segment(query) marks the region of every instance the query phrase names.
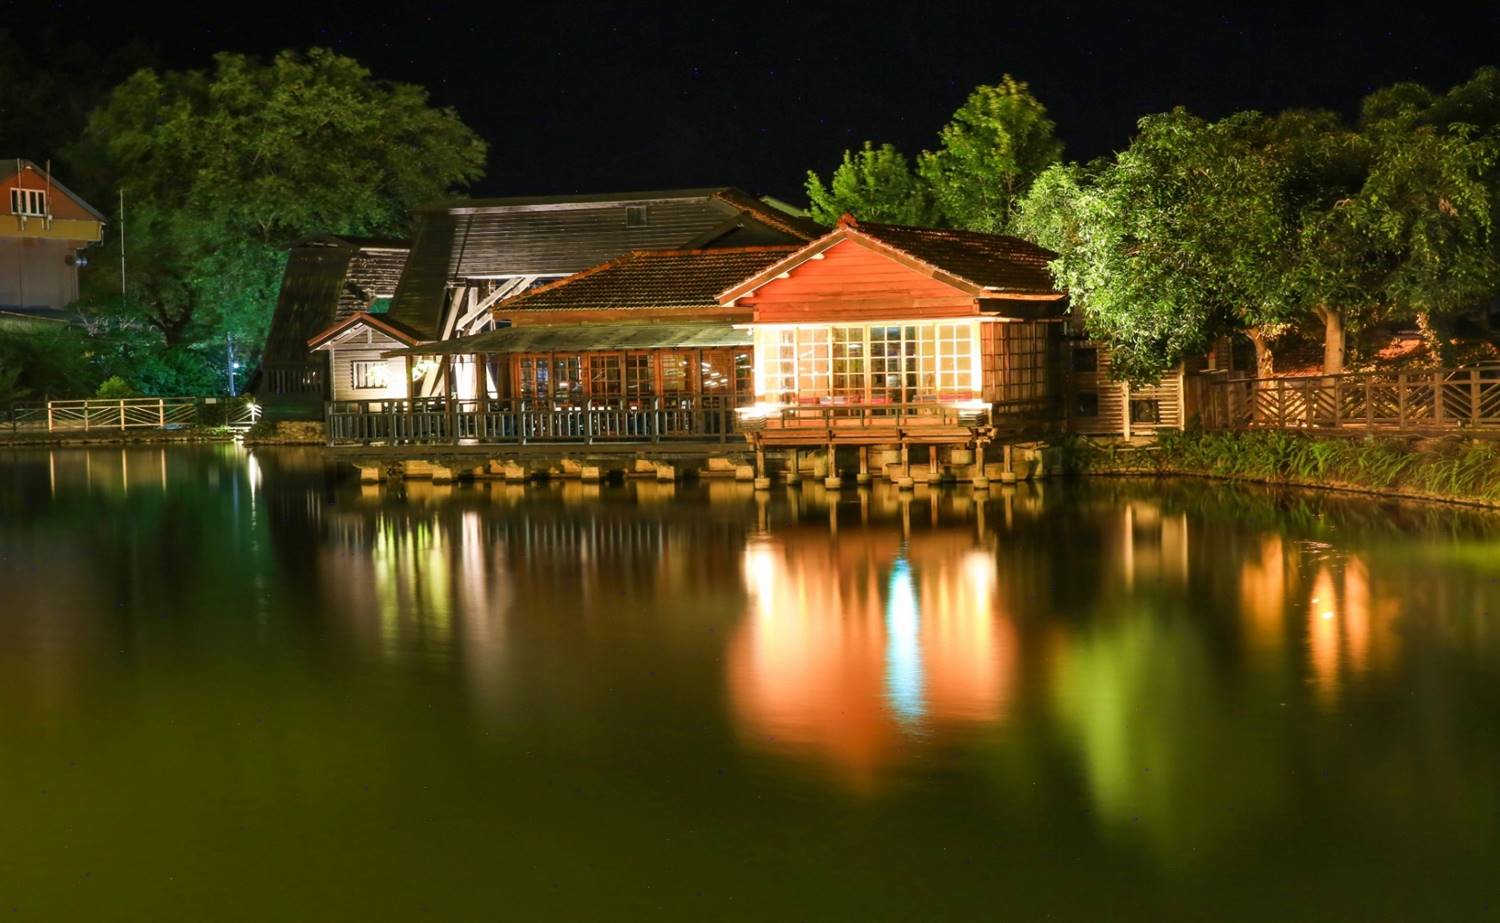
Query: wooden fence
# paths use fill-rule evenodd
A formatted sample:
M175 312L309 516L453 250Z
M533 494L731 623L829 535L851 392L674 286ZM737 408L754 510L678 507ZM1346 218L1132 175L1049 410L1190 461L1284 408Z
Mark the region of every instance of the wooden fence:
M735 406L726 398L645 397L614 401L592 401L576 406L561 406L526 400L448 400L443 398L328 402L324 412L330 445L492 443L497 444L635 442L726 442L737 436Z
M1500 433L1500 367L1473 367L1414 372L1378 372L1302 377L1225 379L1210 376L1203 379L1198 410L1200 424L1206 429L1267 428L1429 434L1493 430Z
M260 407L250 397L153 397L146 398L60 400L11 404L0 411L0 432L98 432L136 430L172 430L198 426L245 429L260 419Z

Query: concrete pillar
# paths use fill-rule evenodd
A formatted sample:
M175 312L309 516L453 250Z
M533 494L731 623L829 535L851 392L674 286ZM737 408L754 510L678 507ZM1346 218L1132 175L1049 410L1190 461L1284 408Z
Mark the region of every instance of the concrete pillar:
M800 452L796 449L790 449L790 462L785 476L787 484L799 484L801 480L800 460Z
M734 468L734 479L738 482L753 482L755 479L755 470L753 466L747 465L741 465Z
M358 465L361 483L377 483L385 479L385 471L383 465L375 464L377 465Z
M602 473L600 468L596 466L581 466L579 469L579 477L584 483L593 484L598 484L602 479Z
M858 456L859 466L856 478L856 483L860 485L868 485L871 481L871 475L869 470L870 450L868 446L860 446L858 450Z
M836 475L831 474L824 479L825 488L836 491L842 489L842 478Z
M676 478L676 471L675 466L664 464L657 464L655 467L655 477L658 482L675 482Z
M457 472L452 466L434 464L431 468L431 479L434 484L450 484L457 479Z

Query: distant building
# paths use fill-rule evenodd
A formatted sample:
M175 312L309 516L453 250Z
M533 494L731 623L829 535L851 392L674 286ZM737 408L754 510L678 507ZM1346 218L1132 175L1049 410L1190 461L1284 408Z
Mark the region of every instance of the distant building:
M85 261L82 251L101 240L105 217L39 166L24 159L0 160L0 314L11 320L60 320L66 317L65 309L79 297L78 270Z

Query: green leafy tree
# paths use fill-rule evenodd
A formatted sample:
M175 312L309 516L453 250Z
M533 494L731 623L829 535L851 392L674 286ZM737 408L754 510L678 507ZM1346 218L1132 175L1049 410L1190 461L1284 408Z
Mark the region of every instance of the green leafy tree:
M1322 325L1326 373L1343 371L1348 333L1376 321L1455 309L1492 290L1495 274L1485 173L1491 150L1470 133L1411 124L1356 129L1329 113L1292 111L1271 118L1245 112L1211 124L1180 110L1144 119L1129 149L1088 169L1058 166L1039 179L1022 208L1021 227L1060 255L1053 268L1094 334L1114 346L1117 370L1131 381L1152 380L1223 333L1242 330L1256 345L1260 370L1270 370L1269 340L1293 325Z
M105 202L123 188L127 207L126 290L121 298L118 264L99 259L85 274L90 306L102 312L142 320L159 331L168 347L222 355L226 338L233 334L243 355L257 354L269 322L288 243L318 233L403 234L408 229L408 210L423 202L452 194L480 176L487 146L451 110L432 107L423 88L378 80L355 60L318 48L306 53L283 52L268 62L237 54L217 54L212 69L179 72L137 71L91 114L82 141L68 152L75 176ZM115 222L102 252L119 252L119 222Z
M924 180L915 175L907 158L890 143L876 147L868 140L858 152L845 150L841 164L833 171L827 184L814 172L807 173L806 186L812 217L820 223L831 226L846 212L861 220L927 227L937 222L938 214L930 192Z
M1062 147L1044 107L1030 92L1027 84L1006 75L999 84L977 87L939 133L940 146L936 151L924 152L918 158L918 173L927 183L947 223L955 227L1000 234L1011 230L1020 201L1038 175L1061 158Z
M1060 254L1052 268L1093 337L1112 344L1115 373L1134 382L1154 381L1187 355L1205 352L1214 338L1235 329L1248 330L1257 347L1258 365L1268 371L1271 363L1270 342L1295 318L1284 274L1276 270L1288 240L1277 197L1286 175L1285 165L1260 154L1265 145L1266 121L1252 112L1211 124L1180 109L1144 119L1130 148L1113 159L1089 167L1055 166L1041 175L1024 201L1018 221L1019 230Z

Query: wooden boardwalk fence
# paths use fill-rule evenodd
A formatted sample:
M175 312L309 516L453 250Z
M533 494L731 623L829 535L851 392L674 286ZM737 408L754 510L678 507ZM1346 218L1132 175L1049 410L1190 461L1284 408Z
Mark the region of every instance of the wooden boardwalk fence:
M1360 431L1415 435L1490 431L1500 435L1500 366L1440 369L1416 372L1367 372L1325 376L1226 379L1205 375L1199 394L1199 419L1204 429L1276 428L1294 430Z
M60 400L12 404L0 409L0 432L16 433L121 431L132 430L172 430L198 426L246 429L260 419L260 407L251 397L168 397Z

